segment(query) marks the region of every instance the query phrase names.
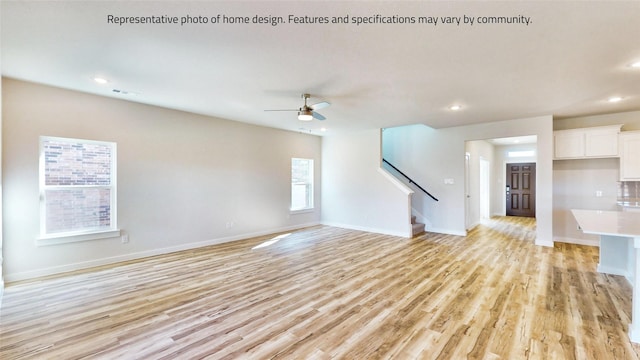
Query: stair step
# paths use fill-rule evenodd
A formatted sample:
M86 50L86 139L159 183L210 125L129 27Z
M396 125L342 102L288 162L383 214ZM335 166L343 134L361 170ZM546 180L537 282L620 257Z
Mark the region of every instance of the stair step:
M413 215L411 217L411 224L416 224L416 217L417 216Z
M416 223L412 221L412 236L415 236L425 232L425 224L421 223Z

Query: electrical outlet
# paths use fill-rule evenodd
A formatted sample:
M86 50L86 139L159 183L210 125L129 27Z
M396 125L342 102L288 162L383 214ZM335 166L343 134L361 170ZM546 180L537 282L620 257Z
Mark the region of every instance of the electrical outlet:
M597 197L601 197L603 196L603 192L599 190L598 189L595 193L596 198Z
M129 242L129 236L126 234L121 236L121 241L124 245L125 244Z

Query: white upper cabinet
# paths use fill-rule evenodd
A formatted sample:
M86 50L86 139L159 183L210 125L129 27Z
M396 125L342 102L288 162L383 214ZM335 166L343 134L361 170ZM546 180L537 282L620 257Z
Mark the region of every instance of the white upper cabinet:
M583 132L579 129L575 130L570 130L554 131L554 153L556 159L567 159L584 157L585 137Z
M603 126L587 128L554 131L554 159L560 159L604 158L609 157L619 157L618 137L622 125L612 125L610 126Z
M620 181L640 181L640 131L629 131L627 132L622 132L619 137L620 143Z

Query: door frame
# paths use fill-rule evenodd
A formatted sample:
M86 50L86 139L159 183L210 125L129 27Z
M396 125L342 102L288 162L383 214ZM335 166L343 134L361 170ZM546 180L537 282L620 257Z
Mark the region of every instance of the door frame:
M465 230L470 230L473 224L471 224L470 207L470 169L471 155L469 152L465 152L465 186L464 190L465 202Z
M505 190L506 182L506 170L507 164L526 163L532 163L536 164L536 169L537 171L537 160L531 160L529 157L524 159L518 159L504 160L502 166L501 183L502 185L500 193L501 201L501 216L506 216L506 194ZM537 193L537 182L538 172L536 171L536 179L535 183L536 189L536 195ZM537 205L535 211L537 216Z
M480 155L479 162L479 181L480 189L479 200L480 214L479 212L481 222L484 220L490 219L491 215L491 199L492 195L491 178L491 161L481 156Z

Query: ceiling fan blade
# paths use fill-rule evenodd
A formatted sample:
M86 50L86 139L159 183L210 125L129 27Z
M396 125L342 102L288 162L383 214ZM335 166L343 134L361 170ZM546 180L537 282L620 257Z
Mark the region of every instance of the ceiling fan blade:
M299 109L271 109L267 110L263 110L266 112L279 111L299 111Z
M321 102L311 105L310 108L314 110L318 110L329 106L331 104L323 100L323 102Z
M312 111L312 115L315 119L320 120L326 120L326 118L322 115L314 111L313 113Z

